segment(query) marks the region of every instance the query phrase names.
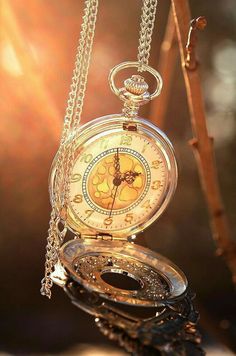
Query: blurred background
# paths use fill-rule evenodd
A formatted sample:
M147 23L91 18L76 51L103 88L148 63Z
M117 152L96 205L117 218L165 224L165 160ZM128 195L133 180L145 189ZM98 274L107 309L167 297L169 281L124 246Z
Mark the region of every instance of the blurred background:
M72 73L84 2L80 0L32 0L28 1L12 0L1 0L1 102L0 141L1 180L0 245L1 281L0 308L0 354L38 354L125 355L124 351L115 347L96 329L93 319L73 306L59 287L54 287L51 301L39 295L40 284L44 271L44 258L50 208L48 193L48 175L51 163L58 147L65 108ZM230 274L223 260L215 256L215 248L210 231L206 206L199 182L195 161L187 142L192 137L184 84L179 58L176 65L170 101L164 130L172 141L176 151L180 170L180 177L177 192L170 206L165 213L139 240L143 244L167 257L177 264L186 274L192 289L197 293L196 304L201 314L200 326L203 333L204 344L212 355L231 355L236 349L235 297ZM202 0L190 0L192 17L207 16L208 27L199 35L198 54L201 64L201 74L209 131L215 138L216 158L223 197L230 221L232 234L235 238L236 205L236 166L235 162L236 142L236 4L234 0L218 0L214 2ZM110 91L107 80L109 70L115 65L126 60L136 60L141 4L141 0L102 0L100 5L82 123L106 114L121 112L121 103ZM167 20L169 1L159 0L156 25L154 31L150 64L156 68L161 44ZM141 113L148 118L149 106Z

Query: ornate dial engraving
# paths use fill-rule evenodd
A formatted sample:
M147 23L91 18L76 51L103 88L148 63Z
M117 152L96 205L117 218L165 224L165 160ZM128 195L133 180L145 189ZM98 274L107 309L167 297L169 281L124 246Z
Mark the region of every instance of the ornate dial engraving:
M76 160L73 169L70 187L70 209L72 217L76 221L80 220L85 224L92 228L110 232L132 227L147 220L153 213L161 203L161 201L165 195L166 188L168 184L168 169L165 157L161 149L152 138L137 132L116 132L118 133L108 134L90 141L76 152Z
M113 148L103 152L90 162L84 174L82 186L83 193L87 202L91 208L106 215L110 215L110 211L112 206L112 215L121 214L129 211L140 203L146 195L150 187L151 179L151 175L149 166L146 160L137 152L128 148ZM117 186L116 198L114 201L114 193ZM119 165L115 162L119 160Z

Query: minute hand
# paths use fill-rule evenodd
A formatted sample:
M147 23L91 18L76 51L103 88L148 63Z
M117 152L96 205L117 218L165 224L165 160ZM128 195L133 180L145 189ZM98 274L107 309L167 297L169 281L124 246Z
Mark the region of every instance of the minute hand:
M113 199L111 208L109 214L109 219L111 217L114 205L117 192L119 185L117 185L115 191L115 193Z
M117 151L114 157L114 161L115 175L116 178L120 176L121 175L120 168L120 162L119 151L117 147Z
M114 165L115 173L113 177L113 190L115 186L115 192L113 198L112 204L109 215L110 218L113 210L113 209L118 188L120 185L122 181L121 180L120 164L119 151L117 147L117 151L115 155L114 156Z

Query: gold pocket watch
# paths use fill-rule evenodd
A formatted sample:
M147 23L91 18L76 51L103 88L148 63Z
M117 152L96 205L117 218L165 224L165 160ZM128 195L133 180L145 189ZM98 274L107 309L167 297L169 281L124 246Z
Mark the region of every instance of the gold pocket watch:
M160 94L162 83L161 76L152 68L146 65L144 69L154 75L157 88L153 94L149 93L147 84L142 76L134 75L126 80L123 88L117 89L114 80L117 73L122 69L139 66L139 62L125 62L113 68L109 77L111 89L124 103L123 113L105 116L91 121L77 129L64 144L68 152L73 144L73 160L67 194L67 204L61 217L65 228L70 230L74 235L75 239L66 243L60 248L58 265L51 278L57 283L63 285L68 276L90 291L98 293L102 297L113 301L132 305L149 306L157 306L163 300L170 300L184 294L187 284L184 274L171 262L150 250L134 243L136 235L148 227L164 212L174 193L177 182L177 166L173 148L169 140L164 133L149 121L138 116L138 108ZM119 288L111 281L118 276L121 280L125 276L135 287ZM56 170L54 162L51 172L50 187L52 198L55 185Z

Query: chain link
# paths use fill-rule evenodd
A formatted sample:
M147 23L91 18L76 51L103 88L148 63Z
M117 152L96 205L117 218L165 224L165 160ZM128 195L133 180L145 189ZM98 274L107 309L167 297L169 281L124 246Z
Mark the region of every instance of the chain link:
M68 190L70 175L74 160L74 143L73 139L68 152L65 144L73 130L77 128L80 122L87 81L88 71L93 43L98 6L98 0L86 0L85 4L83 20L81 28L79 43L77 49L75 67L73 71L72 82L70 88L61 140L57 155L55 159L55 181L52 193L52 210L49 225L46 250L45 275L42 281L41 294L51 298L51 288L53 283L50 277L58 258L58 251L62 242L61 233L58 227L58 222L60 219L61 212L68 199Z
M140 29L139 36L138 56L137 57L140 64L138 71L143 71L143 65L148 65L148 62L150 54L152 35L154 27L156 11L158 0L143 0Z

